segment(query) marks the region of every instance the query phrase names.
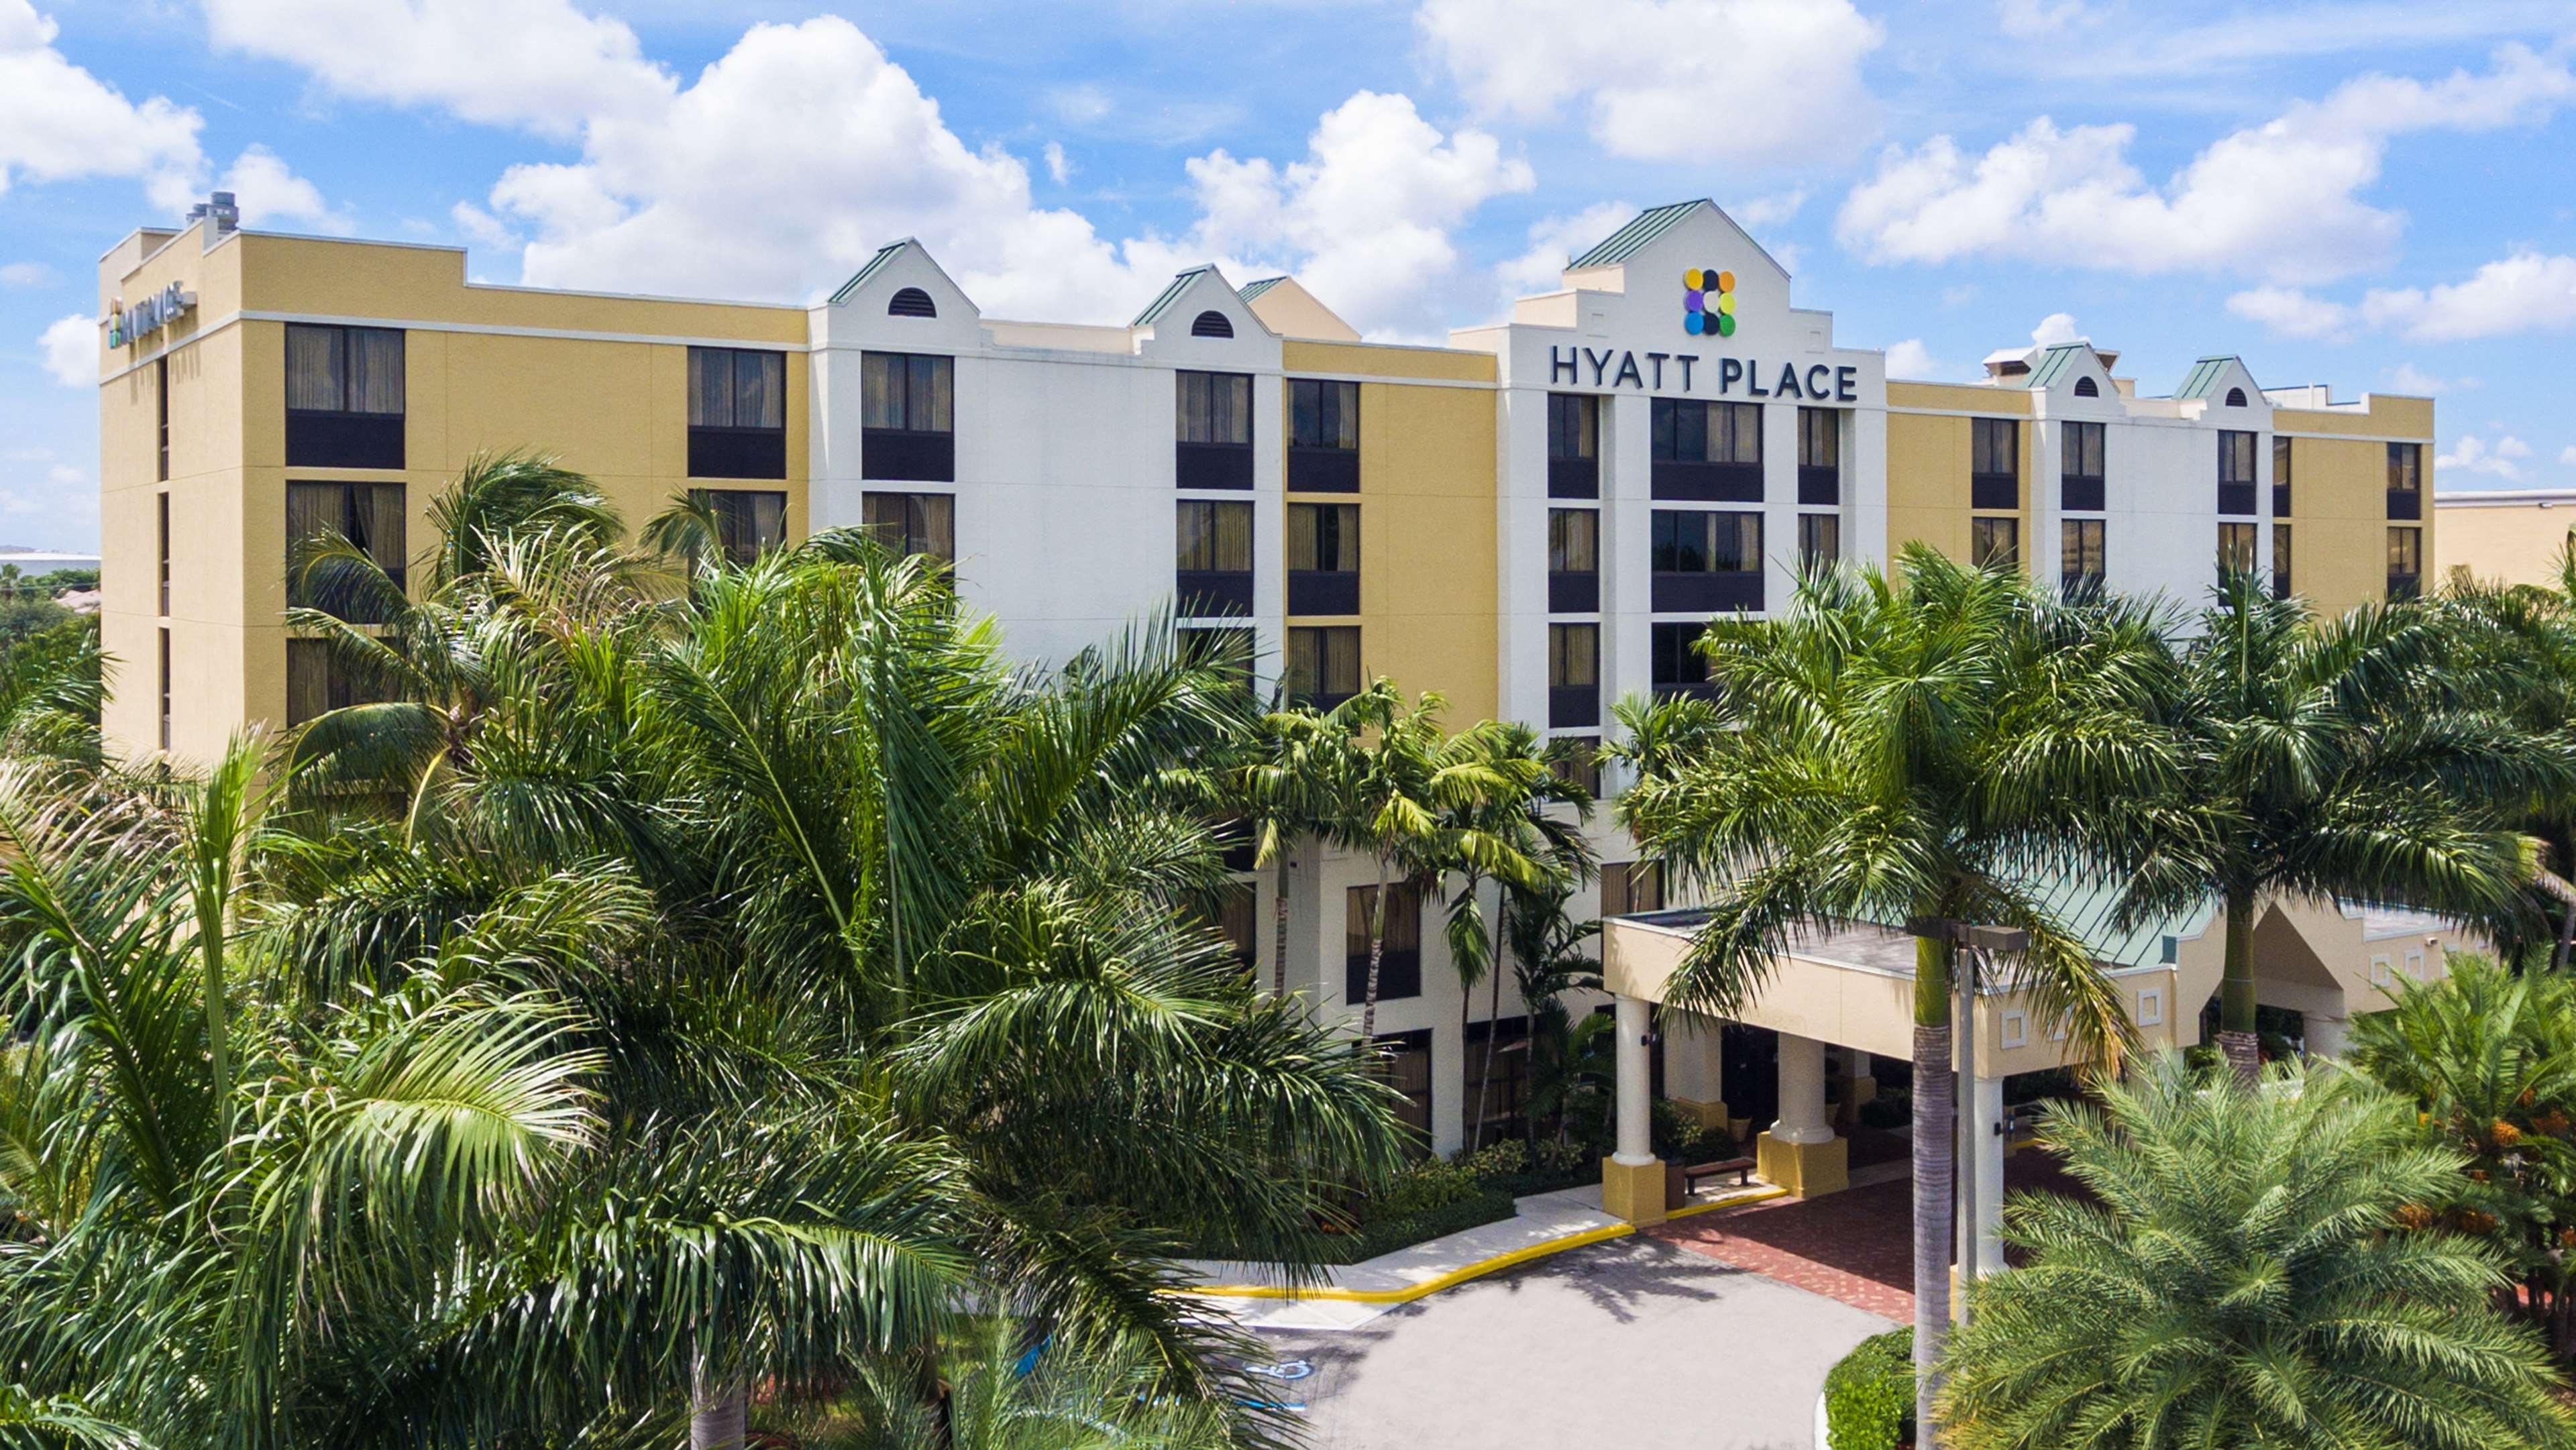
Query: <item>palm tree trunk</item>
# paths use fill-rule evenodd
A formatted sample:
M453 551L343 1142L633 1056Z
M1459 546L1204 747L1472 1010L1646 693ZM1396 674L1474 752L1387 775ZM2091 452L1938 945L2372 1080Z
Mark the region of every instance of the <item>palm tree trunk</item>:
M1471 1150L1481 1140L1481 1128L1486 1111L1495 1041L1496 1024L1499 1018L1500 970L1503 963L1500 952L1508 949L1497 943L1497 956L1489 965L1489 987L1488 1038L1479 1078L1475 1115L1470 1130L1476 1135L1470 1142ZM1523 1051L1529 1051L1530 1036L1525 1034Z
M2260 1076L2259 1042L2256 1033L2256 988L2251 961L2251 942L2256 904L2247 893L2229 892L2225 906L2224 968L2221 990L2221 1019L2218 1044L2237 1078L2250 1087Z
M1930 1450L1939 1444L1933 1407L1941 1384L1937 1368L1951 1320L1951 1262L1956 1092L1950 998L1950 945L1930 938L1919 938L1917 952L1911 1143L1913 1186L1913 1282L1915 1302L1913 1357L1916 1375L1917 1446Z
M1289 880L1289 857L1283 849L1277 862L1274 910L1274 997L1284 998L1287 991L1287 961L1290 937Z
M1385 857L1379 856L1377 883L1370 910L1370 953L1365 985L1362 1030L1363 1041L1373 1043L1375 1038L1374 1025L1379 996L1386 908L1387 879L1389 864Z
M701 1351L693 1365L689 1450L743 1450L747 1439L747 1389L741 1385L718 1385L711 1373L706 1355Z

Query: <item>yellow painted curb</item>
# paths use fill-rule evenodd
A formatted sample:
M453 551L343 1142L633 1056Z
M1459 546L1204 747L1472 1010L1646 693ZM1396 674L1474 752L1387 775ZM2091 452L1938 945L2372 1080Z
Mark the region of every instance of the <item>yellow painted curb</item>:
M1636 1225L1620 1223L1567 1235L1476 1261L1421 1283L1394 1290L1357 1290L1326 1287L1300 1290L1281 1286L1251 1285L1215 1285L1167 1289L1167 1293L1250 1299L1290 1299L1387 1305L1407 1303L1479 1277L1566 1251L1631 1235L1637 1231ZM1787 1196L1784 1188L1768 1187L1759 1191L1673 1210L1668 1220Z

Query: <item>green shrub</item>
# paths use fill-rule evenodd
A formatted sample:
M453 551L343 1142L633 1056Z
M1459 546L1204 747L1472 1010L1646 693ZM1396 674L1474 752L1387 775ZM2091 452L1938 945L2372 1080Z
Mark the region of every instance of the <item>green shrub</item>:
M1482 1190L1475 1174L1462 1164L1433 1159L1409 1167L1396 1174L1381 1192L1372 1196L1358 1208L1358 1216L1365 1222L1394 1220L1436 1211L1472 1198Z
M1912 1332L1909 1327L1865 1340L1828 1373L1824 1387L1829 1450L1891 1450L1915 1440L1915 1383L1912 1361Z
M1527 1146L1518 1138L1505 1138L1484 1145L1453 1160L1456 1165L1480 1180L1507 1178L1525 1173L1529 1168L1530 1156Z
M1467 1196L1434 1208L1400 1217L1368 1220L1354 1233L1335 1237L1327 1243L1323 1262L1331 1264L1355 1263L1451 1233L1512 1217L1516 1210L1511 1194L1491 1189L1474 1189Z

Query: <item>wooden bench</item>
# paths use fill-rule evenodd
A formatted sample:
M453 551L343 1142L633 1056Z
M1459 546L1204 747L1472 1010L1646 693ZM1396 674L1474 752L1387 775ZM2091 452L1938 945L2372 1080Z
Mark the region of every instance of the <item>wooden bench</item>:
M1745 1186L1749 1180L1749 1174L1756 1166L1756 1161L1748 1156L1685 1166L1680 1170L1685 1195L1691 1192L1700 1179L1732 1173L1738 1186Z

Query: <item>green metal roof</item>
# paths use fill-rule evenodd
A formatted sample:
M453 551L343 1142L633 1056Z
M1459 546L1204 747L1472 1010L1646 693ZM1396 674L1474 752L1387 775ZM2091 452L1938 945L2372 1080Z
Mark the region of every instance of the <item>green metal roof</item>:
M882 247L846 282L831 295L830 302L838 306L850 297L895 254L915 244L915 239L907 237Z
M2028 374L2026 386L2032 389L2042 389L2053 386L2076 362L2079 357L2092 351L2087 343L2053 345L2047 349L2038 363Z
M2195 363L2192 371L2175 396L2185 400L2206 397L2216 386L2229 364L2239 361L2232 354L2199 358Z
M1607 238L1569 263L1569 270L1617 264L1638 252L1699 207L1711 204L1704 198L1656 207L1645 211Z
M1204 264L1176 274L1172 281L1131 322L1131 327L1142 327L1153 323L1176 302L1194 278L1201 274L1215 271L1213 265Z
M1247 284L1238 290L1238 297L1246 303L1253 301L1278 284L1290 279L1285 275L1256 280Z

